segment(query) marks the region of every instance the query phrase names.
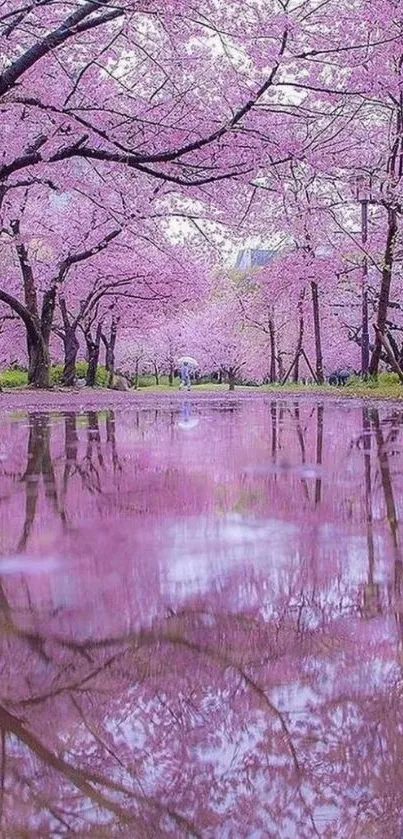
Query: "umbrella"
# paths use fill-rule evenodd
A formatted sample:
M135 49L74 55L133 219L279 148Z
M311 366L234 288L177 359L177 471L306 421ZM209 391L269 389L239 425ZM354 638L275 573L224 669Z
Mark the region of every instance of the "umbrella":
M189 356L184 356L178 359L178 364L188 364L189 366L198 367L198 362L193 358Z
M184 419L179 421L177 426L183 430L190 430L197 427L199 424L199 419L197 418L191 418L187 419Z

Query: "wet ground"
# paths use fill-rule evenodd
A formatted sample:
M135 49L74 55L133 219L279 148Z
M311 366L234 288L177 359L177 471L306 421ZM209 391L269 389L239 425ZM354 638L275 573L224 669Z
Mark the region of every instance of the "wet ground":
M102 410L77 395L47 413L35 393L18 413L2 415L0 446L0 837L88 836L139 839L194 836L209 839L310 839L317 836L339 839L403 838L403 562L400 525L403 509L403 411L398 405L368 406L347 402L217 396L118 402Z

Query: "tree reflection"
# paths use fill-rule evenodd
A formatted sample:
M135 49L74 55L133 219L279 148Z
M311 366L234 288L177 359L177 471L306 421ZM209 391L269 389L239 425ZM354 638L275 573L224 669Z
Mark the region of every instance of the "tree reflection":
M403 742L400 663L402 562L400 545L402 416L368 408L332 417L328 406L270 404L257 415L259 433L252 438L250 414L244 409L214 417L214 434L201 420L193 436L177 433L170 413L63 415L55 419L33 415L13 461L1 473L3 511L20 511L25 542L11 540L6 559L15 548L36 557L44 536L39 527L58 527L48 543L70 558L53 575L3 574L0 598L1 683L0 718L0 832L3 837L71 835L145 837L320 837L396 839L402 832ZM399 632L396 638L381 589L392 584ZM189 566L195 571L188 588L182 589ZM221 488L219 512L215 501L218 480ZM279 450L287 463L272 463ZM16 440L20 429L4 429ZM201 527L204 542L194 541Z

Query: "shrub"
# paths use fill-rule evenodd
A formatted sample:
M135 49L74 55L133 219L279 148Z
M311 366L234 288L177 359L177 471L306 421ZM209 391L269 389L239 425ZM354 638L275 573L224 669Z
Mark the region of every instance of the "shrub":
M364 381L358 375L354 375L349 378L346 383L346 387L356 390L360 390L384 388L388 388L402 387L398 375L393 372L380 372L377 377L373 375Z
M0 373L0 386L7 388L13 388L26 386L28 381L28 375L26 371L19 369L6 369Z
M400 384L399 376L394 372L383 372L378 375L378 384L381 386L389 386L393 385Z
M369 385L369 379L366 383L357 375L352 375L347 379L345 387L352 387L356 388L362 386L363 384L368 385Z
M138 382L138 387L141 388L153 387L156 383L154 375L140 375ZM159 378L160 385L169 386L169 380L168 376L161 374Z
M100 365L97 370L96 385L100 387L107 387L109 376L104 366ZM60 384L61 382L64 366L63 364L57 364L52 366L51 375L51 380L52 384ZM76 365L76 373L78 378L85 378L86 376L88 365L86 361L78 361Z

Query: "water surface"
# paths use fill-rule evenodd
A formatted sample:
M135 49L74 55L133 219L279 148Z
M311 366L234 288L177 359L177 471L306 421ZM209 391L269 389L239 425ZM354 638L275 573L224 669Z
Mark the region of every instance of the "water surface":
M403 834L403 576L400 523L403 503L403 411L389 407L380 409L289 400L249 402L225 399L219 404L185 402L159 409L24 415L2 420L0 451L0 835L7 838L73 836L148 838L193 836L208 839L310 839L317 836L341 839L399 839Z

